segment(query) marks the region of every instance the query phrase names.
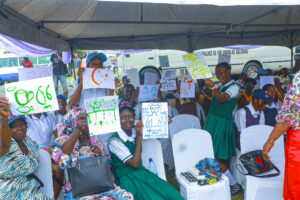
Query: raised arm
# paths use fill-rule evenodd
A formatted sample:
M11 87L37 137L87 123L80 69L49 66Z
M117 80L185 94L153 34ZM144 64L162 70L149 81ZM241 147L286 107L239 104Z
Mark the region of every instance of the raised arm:
M9 129L8 120L8 112L10 108L10 104L8 99L4 97L0 97L0 106L1 122L0 142L0 155L1 157L5 155L8 152L11 145L11 133Z
M226 93L222 93L216 88L216 84L210 79L205 79L205 85L211 87L213 95L217 98L218 101L223 102L224 102L230 99L231 98L229 94L225 92Z
M133 156L129 159L125 163L134 168L139 168L140 163L141 161L142 143L142 133L143 125L142 121L140 121L136 124L135 129L137 133L137 136L135 152Z
M80 68L78 71L79 82L78 86L73 94L70 99L70 105L72 106L76 106L78 103L80 99L83 86L83 73L85 69L86 68Z

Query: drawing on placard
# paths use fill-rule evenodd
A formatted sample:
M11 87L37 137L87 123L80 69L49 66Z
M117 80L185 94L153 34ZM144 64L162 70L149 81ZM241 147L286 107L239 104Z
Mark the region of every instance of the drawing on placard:
M168 136L168 110L167 103L143 103L142 106L142 110L143 110L142 114L144 127L143 132L143 138L145 139L160 138L167 138Z
M53 74L53 71L52 67L36 67L32 68L22 68L18 69L18 73L19 81L29 80L39 78L51 76L52 78Z
M137 69L129 69L125 72L127 72L127 77L130 81L131 84L135 86L135 88L139 86L140 85L139 74Z
M172 70L174 69L170 70L163 70L162 73L162 87L164 91L172 90L176 90L177 89L176 80L176 70Z
M191 76L195 79L211 78L212 76L212 75L203 56L201 52L196 52L198 53L192 53L184 55L183 58L186 65Z
M109 88L114 89L115 87L114 75L113 72L107 69L93 68L86 68L83 74L83 89L94 88Z
M138 100L139 101L148 101L156 99L158 95L159 85L140 85L139 89L140 89Z
M47 78L43 78L43 80L39 79L35 79L13 83L5 85L6 97L10 99L12 105L11 109L14 115L26 114L24 115L35 113L45 112L57 110L58 108L56 96L53 83L52 76Z
M109 133L121 130L120 125L120 120L118 106L118 101L117 97L113 96L107 96L103 97L98 97L94 99L86 99L85 102L85 109L86 109L88 114L89 114L88 118L88 122L90 131L90 135L96 135Z
M193 79L189 76L184 76L181 81L180 88L180 94L181 98L194 98L195 96L195 83Z

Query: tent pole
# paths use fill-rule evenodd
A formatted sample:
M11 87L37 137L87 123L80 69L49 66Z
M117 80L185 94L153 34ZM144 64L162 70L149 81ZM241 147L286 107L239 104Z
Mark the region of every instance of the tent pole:
M294 35L292 31L290 34L290 42L291 56L291 72L293 73L294 58L294 54L293 47L294 49L293 35Z

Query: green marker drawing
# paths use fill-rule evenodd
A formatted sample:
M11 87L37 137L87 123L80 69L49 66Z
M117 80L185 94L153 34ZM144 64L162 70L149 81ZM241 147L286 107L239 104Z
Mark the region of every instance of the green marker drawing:
M49 100L52 100L52 96L48 91L48 90L50 86L49 83L46 89L46 95Z
M28 114L30 111L34 111L34 107L32 106L28 107L30 106L21 106L15 109L20 113L24 114Z
M44 106L44 108L45 110L49 108L50 108L51 111L52 109L52 105L48 105Z
M14 94L16 102L19 105L27 105L34 97L34 92L31 91L27 92L26 90L22 89L18 90L14 93ZM25 94L26 101L25 103L21 103L19 100L19 95L23 95Z
M16 88L16 86L10 86L12 87L8 87L6 90L7 92L11 92L15 90Z
M36 94L36 99L37 103L39 103L41 105L45 105L46 103L46 98L44 92L41 90L39 89L43 86L39 86ZM42 99L43 101L42 103L39 99L40 94L39 96L40 93L42 95Z

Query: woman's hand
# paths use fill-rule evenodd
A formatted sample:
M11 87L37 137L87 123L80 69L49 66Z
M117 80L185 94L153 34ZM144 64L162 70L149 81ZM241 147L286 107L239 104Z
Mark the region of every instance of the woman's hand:
M215 87L215 85L214 81L210 80L212 79L207 79L206 77L205 81L205 85L211 87L211 88Z
M91 149L95 156L102 156L102 152L101 151L97 146L93 146L92 148L91 146Z
M169 126L172 122L172 120L170 116L168 116L168 124Z
M80 82L81 83L83 83L83 73L85 70L85 68L79 68L77 75L78 75Z
M10 104L9 100L5 97L0 97L0 115L3 117L8 117L8 112L10 108Z
M264 144L263 148L263 152L265 159L270 160L270 156L268 154L274 145L274 142L270 142L269 140Z
M142 133L143 127L143 123L144 122L140 121L136 124L135 129L137 133L137 136L140 137L144 136L143 135Z

